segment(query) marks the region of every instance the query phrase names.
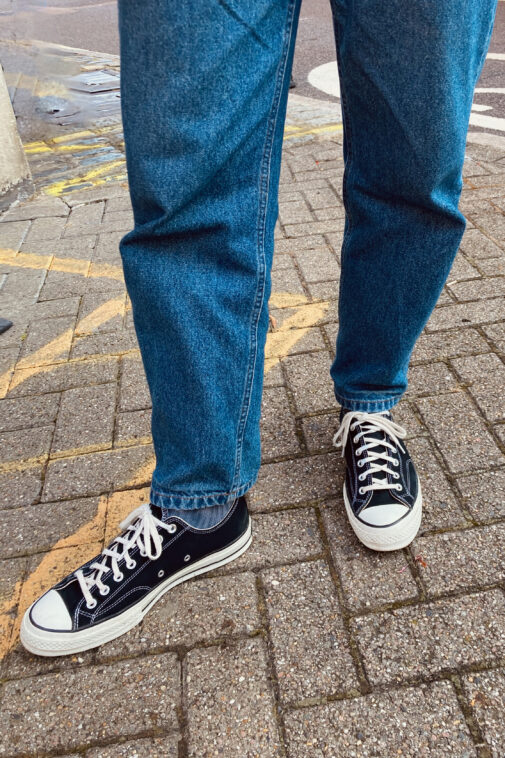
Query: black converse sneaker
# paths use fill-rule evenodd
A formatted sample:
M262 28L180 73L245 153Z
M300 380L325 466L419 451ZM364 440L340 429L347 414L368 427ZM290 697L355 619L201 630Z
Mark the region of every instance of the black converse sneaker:
M370 548L379 551L391 551L405 547L414 539L420 527L422 512L422 496L417 473L405 445L400 442L406 435L406 430L393 421L390 412L370 413L342 409L340 416L340 426L334 437L334 444L343 448L342 453L346 461L346 476L343 493L346 510L351 526L361 542Z
M54 656L77 653L98 646L123 634L139 623L152 606L170 589L191 578L225 564L240 556L251 544L251 526L245 498L241 497L236 500L228 514L217 526L207 529L193 528L177 517L162 521L162 511L156 506L143 505L133 511L121 525L122 533L102 553L68 576L47 592L26 611L21 627L21 640L25 648L33 653L44 656Z

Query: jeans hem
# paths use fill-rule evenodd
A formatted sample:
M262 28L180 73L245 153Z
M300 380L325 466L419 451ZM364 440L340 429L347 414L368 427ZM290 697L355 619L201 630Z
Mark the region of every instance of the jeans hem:
M185 492L165 492L161 491L154 481L151 486L150 497L151 504L163 508L167 508L185 510L194 510L218 505L231 504L239 497L245 494L254 484L254 480L237 487L227 492L215 492L211 493L197 492L193 493Z
M379 412L392 409L399 401L401 397L368 400L364 399L350 398L346 398L335 391L335 396L340 405L347 410L353 411L370 412Z

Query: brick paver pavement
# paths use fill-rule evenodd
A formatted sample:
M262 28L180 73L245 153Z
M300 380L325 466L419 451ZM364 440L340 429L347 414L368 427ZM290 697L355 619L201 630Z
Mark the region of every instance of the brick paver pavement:
M95 651L57 660L28 656L18 645L19 620L27 605L45 588L97 552L114 533L121 517L146 499L153 458L149 424L150 404L123 283L117 244L132 222L127 190L116 160L108 182L99 172L92 188L82 190L77 165L71 178L43 179L46 193L3 214L0 220L0 314L13 319L15 327L0 337L0 495L2 711L0 756L35 756L226 758L457 757L502 758L505 754L505 596L505 149L469 144L461 206L469 222L461 248L438 305L414 352L408 392L395 415L406 426L424 486L425 512L421 533L411 548L390 555L373 554L358 543L346 521L341 496L343 465L331 442L338 418L328 373L336 336L340 246L343 232L341 129L332 106L292 97L285 143L271 305L275 325L268 336L263 413L263 464L257 484L249 494L255 537L252 547L237 563L171 591L135 630ZM36 148L39 169L44 154L62 142ZM62 144L75 145L86 137L68 135Z

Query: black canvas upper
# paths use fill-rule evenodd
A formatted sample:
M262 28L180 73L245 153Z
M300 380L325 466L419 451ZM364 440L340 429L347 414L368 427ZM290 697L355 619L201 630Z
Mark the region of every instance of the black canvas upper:
M368 439L386 440L394 445L392 438L383 430L368 432L355 443L352 438L367 427L367 422L361 423L356 422L356 427L349 433L344 453L346 464L346 479L345 484L348 498L354 515L358 518L364 509L372 508L376 506L397 503L404 505L412 509L418 495L418 477L412 460L403 439L401 443L405 453L396 446L396 452L385 446L379 446L372 448L374 453L386 453L399 461L398 467L388 462L388 467L399 475L399 479L386 472L374 473L374 479L386 479L391 484L390 488L378 490L368 490L363 494L359 494L359 488L371 484L373 475L369 474L360 482L358 476L367 472L371 466L367 463L361 467L356 464L359 460L367 457L367 451L363 452L358 456L355 451L365 443L364 436ZM340 420L349 411L341 409ZM391 412L383 414L386 418L392 419ZM397 483L402 485L401 492L396 489Z
M249 519L245 497L236 500L227 516L216 527L200 530L192 528L179 518L170 518L167 524L173 524L177 527L175 533L171 534L161 528L159 532L163 539L161 556L154 560L142 556L137 545L128 550L130 559L136 561L136 566L128 569L125 559L119 560L119 568L124 577L121 581L115 582L112 568L101 575L101 582L110 588L108 594L103 596L96 585L91 590L93 598L97 603L93 609L88 608L79 583L73 572L52 588L60 594L72 618L72 631L76 631L112 618L140 601L155 588L181 569L190 566L202 558L223 549L242 536L248 527ZM97 556L80 568L84 574L92 574L93 570L89 568L93 562L100 561L103 556ZM155 506L151 506L151 511L155 517L161 520L161 511Z

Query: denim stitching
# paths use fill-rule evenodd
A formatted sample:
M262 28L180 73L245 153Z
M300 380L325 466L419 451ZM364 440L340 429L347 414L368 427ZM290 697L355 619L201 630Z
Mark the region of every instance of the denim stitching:
M259 180L259 195L260 199L257 218L258 228L258 280L255 300L250 320L250 358L245 382L242 409L237 432L237 443L235 463L235 469L232 487L236 487L240 474L243 444L247 420L249 413L257 355L258 343L258 326L264 299L266 279L266 263L264 243L270 182L270 175L273 141L276 129L280 99L283 87L286 69L286 62L290 48L296 4L296 0L290 0L284 34L284 46L276 74L276 83L265 138Z
M251 488L256 479L252 479L238 488L226 492L216 493L212 493L196 492L192 494L179 494L178 492L166 493L159 490L152 484L151 485L151 500L154 505L159 505L159 507L178 507L176 502L186 500L192 502L196 500L202 500L202 505L196 507L206 507L211 505L222 504L228 500L240 497ZM181 510L194 508L186 508L183 506ZM155 498L159 502L154 502Z

